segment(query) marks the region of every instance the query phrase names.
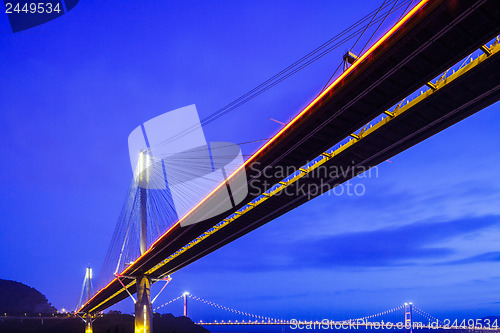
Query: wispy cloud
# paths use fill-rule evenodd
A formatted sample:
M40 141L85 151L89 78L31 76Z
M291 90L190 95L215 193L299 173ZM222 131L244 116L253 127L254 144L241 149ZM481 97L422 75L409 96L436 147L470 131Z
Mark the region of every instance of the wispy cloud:
M455 248L460 246L458 239L464 236L484 231L493 226L500 226L500 216L485 216L487 217L469 218L445 222L432 222L426 221L398 227L390 227L372 231L360 232L351 232L334 235L317 236L291 242L273 236L268 238L264 232L260 233L264 238L247 238L240 240L233 246L228 247L223 253L215 253L210 256L216 260L210 260L210 269L238 271L247 270L251 267L253 271L291 270L312 268L321 269L359 267L386 267L416 265L458 264L466 264L483 261L500 261L500 252L490 252L463 259L454 259L456 252Z
M349 233L331 236L315 240L299 242L297 247L305 249L297 256L298 261L311 265L324 267L339 266L391 266L415 264L415 260L420 263L424 259L430 261L445 258L454 253L454 248L439 245L442 241L451 240L457 237L484 229L500 223L500 218L495 216L463 219L454 221L434 223L430 222L416 223L395 228L388 228L374 231Z
M445 262L439 264L454 265L469 264L487 262L500 262L500 251L492 251L494 252L481 253L483 254L476 255L462 259Z

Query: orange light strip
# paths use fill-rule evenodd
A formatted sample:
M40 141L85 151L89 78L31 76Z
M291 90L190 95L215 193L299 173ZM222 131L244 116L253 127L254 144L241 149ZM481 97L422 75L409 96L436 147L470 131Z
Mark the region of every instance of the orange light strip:
M177 223L181 222L204 202L238 172L254 159L258 154L266 148L273 142L285 131L307 112L321 99L341 80L354 70L355 67L365 59L381 44L391 35L415 13L430 0L422 0L407 14L369 49L355 62L344 72L325 90L317 97L304 109L283 128L237 169L226 179L226 181L221 183L202 200L181 218Z
M381 44L385 41L418 11L430 0L421 0L417 5L400 20L370 48L333 82L305 108L296 116L283 128L276 134L227 178L226 181L221 183L202 200L189 211L152 244L146 252L139 257L119 275L125 275L134 265L137 262L151 251L157 243L164 239L175 227L202 204L215 192L221 187L238 172L248 164L261 152L265 149L307 112L332 89L335 85L349 74ZM113 283L117 279L115 278L97 293L87 302L81 307L83 308L99 294L101 290L105 289Z

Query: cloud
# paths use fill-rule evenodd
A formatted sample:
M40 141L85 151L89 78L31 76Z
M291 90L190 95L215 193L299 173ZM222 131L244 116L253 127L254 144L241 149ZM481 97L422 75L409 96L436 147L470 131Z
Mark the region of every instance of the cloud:
M451 239L483 229L499 223L500 218L489 216L487 217L462 219L448 222L425 222L366 232L356 232L330 236L318 239L299 242L296 247L302 249L296 258L297 263L301 261L309 265L319 267L346 266L392 266L407 265L424 260L430 261L445 258L454 253L454 248L439 246L440 242Z
M409 224L398 227L389 227L378 230L362 232L350 232L333 235L317 236L290 242L273 233L271 236L266 236L265 230L251 237L246 237L210 255L210 270L220 270L243 271L247 270L258 271L293 270L311 268L317 269L386 267L416 265L446 265L453 264L458 265L484 261L500 261L500 252L493 252L477 255L466 259L450 260L460 246L459 238L479 232L484 231L493 226L500 226L500 216L486 216L443 222L432 222L428 221ZM203 266L204 259L199 264Z
M440 264L451 265L456 265L469 264L487 262L500 262L500 251L495 251L493 252L488 252L462 259L450 261Z

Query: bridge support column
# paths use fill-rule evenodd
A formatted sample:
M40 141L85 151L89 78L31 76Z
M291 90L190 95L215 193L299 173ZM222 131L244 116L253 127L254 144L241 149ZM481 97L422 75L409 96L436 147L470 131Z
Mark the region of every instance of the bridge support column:
M88 313L85 317L85 333L93 333L92 316L89 314Z
M135 333L152 333L153 319L153 315L151 299L150 292L151 280L146 276L142 276L137 278L136 282L137 288L137 301L135 305Z

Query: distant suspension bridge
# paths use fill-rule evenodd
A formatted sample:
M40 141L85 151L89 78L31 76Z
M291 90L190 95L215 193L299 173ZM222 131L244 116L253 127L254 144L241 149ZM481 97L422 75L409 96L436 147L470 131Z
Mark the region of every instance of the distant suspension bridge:
M375 314L357 318L353 318L341 320L331 320L327 319L319 320L312 320L284 319L261 315L239 310L210 301L190 294L187 292L155 308L154 311L164 310L168 306L176 301L183 300L183 315L188 317L188 299L190 299L207 306L228 312L238 316L249 318L245 320L199 320L195 322L199 325L206 326L256 325L276 325L289 326L294 329L356 329L360 328L373 329L395 329L404 330L409 333L414 329L445 329L475 331L479 332L484 331L500 331L498 320L485 319L451 320L449 319L441 320L431 315L410 302ZM405 315L394 320L394 316L399 314ZM390 315L392 315L390 319L386 318Z

